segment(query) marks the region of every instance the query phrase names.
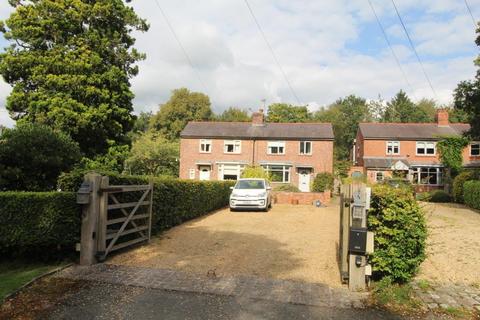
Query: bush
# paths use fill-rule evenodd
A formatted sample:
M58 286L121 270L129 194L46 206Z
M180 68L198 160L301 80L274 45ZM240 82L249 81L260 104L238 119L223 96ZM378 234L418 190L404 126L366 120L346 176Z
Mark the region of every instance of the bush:
M429 202L444 203L450 202L452 201L452 197L446 192L442 190L436 190L431 192L430 193Z
M462 172L455 177L453 182L453 186L452 195L454 199L455 202L460 203L464 203L463 195L464 191L463 189L464 185L465 182L471 180L476 180L480 179L480 173L479 171L469 170L470 171L466 171Z
M283 185L276 186L274 189L274 191L293 192L300 192L299 188L291 184L281 184Z
M70 192L0 192L0 255L34 255L43 258L49 258L68 251L73 252L75 244L79 241L81 211L75 200L75 194Z
M184 180L162 177L132 176L120 175L113 173L102 172L101 175L108 175L110 184L115 185L148 184L151 179L154 185L153 213L152 228L154 232L163 230L179 224L183 222L200 216L220 208L227 206L229 201L229 196L231 192L230 187L234 185L235 181L206 181ZM64 174L59 181L58 185L62 190L71 191L76 191L82 182L85 171L77 170L69 174ZM139 196L128 194L132 201L137 200ZM118 199L125 201L126 199Z
M80 160L80 151L78 145L68 136L60 132L54 131L48 127L40 125L26 124L22 124L13 129L5 129L0 139L0 190L6 190L41 191L54 190L58 176L63 171L70 170L76 162Z
M463 188L464 192L463 196L465 204L472 208L476 209L480 209L480 181L466 181Z
M271 177L269 174L263 167L259 166L249 166L244 169L241 175L241 178L262 178L271 181Z
M312 192L323 192L328 190L332 190L333 186L334 178L332 174L327 172L323 172L317 174L313 182Z
M373 187L371 206L368 217L369 230L375 232L375 252L370 258L374 272L373 275L374 279L380 279L388 276L392 281L401 283L409 281L417 271L420 264L425 258L425 243L427 234L426 225L424 214L411 193L405 189L398 189L392 188L386 185L377 185Z

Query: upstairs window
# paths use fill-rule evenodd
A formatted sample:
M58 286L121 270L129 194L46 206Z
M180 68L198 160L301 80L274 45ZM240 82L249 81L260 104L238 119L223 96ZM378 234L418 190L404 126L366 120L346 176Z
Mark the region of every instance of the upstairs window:
M470 147L470 155L473 156L480 156L480 143L472 143Z
M267 147L267 154L285 154L285 142L281 141L269 141Z
M433 142L417 142L416 145L416 154L419 155L435 155L435 143Z
M211 153L212 145L212 144L211 140L202 139L201 141L200 139L200 152L203 153Z
M224 143L224 153L232 153L237 154L241 153L241 141L239 140L225 140Z
M312 153L312 143L309 141L301 141L300 144L300 149L299 151L300 155L311 155Z
M386 150L387 155L396 155L400 154L400 142L398 141L387 141Z

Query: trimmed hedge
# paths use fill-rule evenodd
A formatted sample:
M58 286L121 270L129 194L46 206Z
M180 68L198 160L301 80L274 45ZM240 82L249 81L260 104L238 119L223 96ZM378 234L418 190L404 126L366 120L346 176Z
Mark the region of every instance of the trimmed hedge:
M59 181L59 187L66 192L6 192L0 193L0 254L6 254L17 253L21 255L32 253L51 256L55 253L73 252L75 243L79 242L81 222L81 208L76 203L75 193L83 180L84 172L75 171L70 175L65 173ZM158 232L228 205L230 190L234 182L209 182L160 178L153 178L154 186L152 232ZM109 174L111 184L127 185L132 184L148 184L150 178L139 176L124 176L116 174ZM140 192L119 195L119 202L139 200Z
M294 186L296 185L288 184L281 184L283 185L279 185L274 188L274 191L285 192L301 192L298 187Z
M451 196L446 192L442 190L432 190L434 191L420 193L416 195L417 200L422 201L437 203L447 203L452 201L452 196Z
M68 192L0 192L0 255L29 255L34 254L41 255L41 258L49 258L67 251L73 251L75 243L79 241L81 218L81 209L76 203L74 193Z
M480 181L476 180L478 181L469 181L465 182L463 189L464 189L464 193L463 196L465 204L470 207L476 209L480 209Z
M372 199L368 217L369 230L375 232L375 249L374 253L370 258L373 269L373 279L379 279L387 277L396 282L403 283L409 281L416 273L421 263L425 258L425 244L427 235L426 222L423 212L411 193L406 189L402 188L398 189L390 187L387 185L374 185L372 192Z
M227 206L229 202L229 196L231 192L230 187L234 185L235 181L206 181L184 180L161 177L133 176L120 175L114 173L102 172L98 174L109 175L109 184L117 185L148 184L151 179L154 184L153 215L152 228L154 232L163 230L179 224L183 222L200 216L220 208ZM82 182L86 171L77 170L69 174L64 174L59 178L58 188L62 190L72 191L76 191ZM138 200L138 195L129 194L131 201Z

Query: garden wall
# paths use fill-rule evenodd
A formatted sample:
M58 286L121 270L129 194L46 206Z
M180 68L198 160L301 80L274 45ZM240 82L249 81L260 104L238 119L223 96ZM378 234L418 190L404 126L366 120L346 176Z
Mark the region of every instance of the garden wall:
M310 205L314 203L315 201L320 200L322 204L329 204L331 199L331 192L329 191L327 192L273 192L274 203L279 204L295 204Z

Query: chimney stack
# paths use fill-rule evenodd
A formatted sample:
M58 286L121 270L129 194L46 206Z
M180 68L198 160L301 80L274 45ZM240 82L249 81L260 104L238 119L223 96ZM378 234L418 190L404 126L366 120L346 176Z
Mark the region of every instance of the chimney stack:
M253 112L252 117L252 124L257 126L261 126L264 125L264 113L263 109L259 109L259 111L255 112Z
M436 121L438 126L449 126L449 116L448 109L438 109L436 115Z

